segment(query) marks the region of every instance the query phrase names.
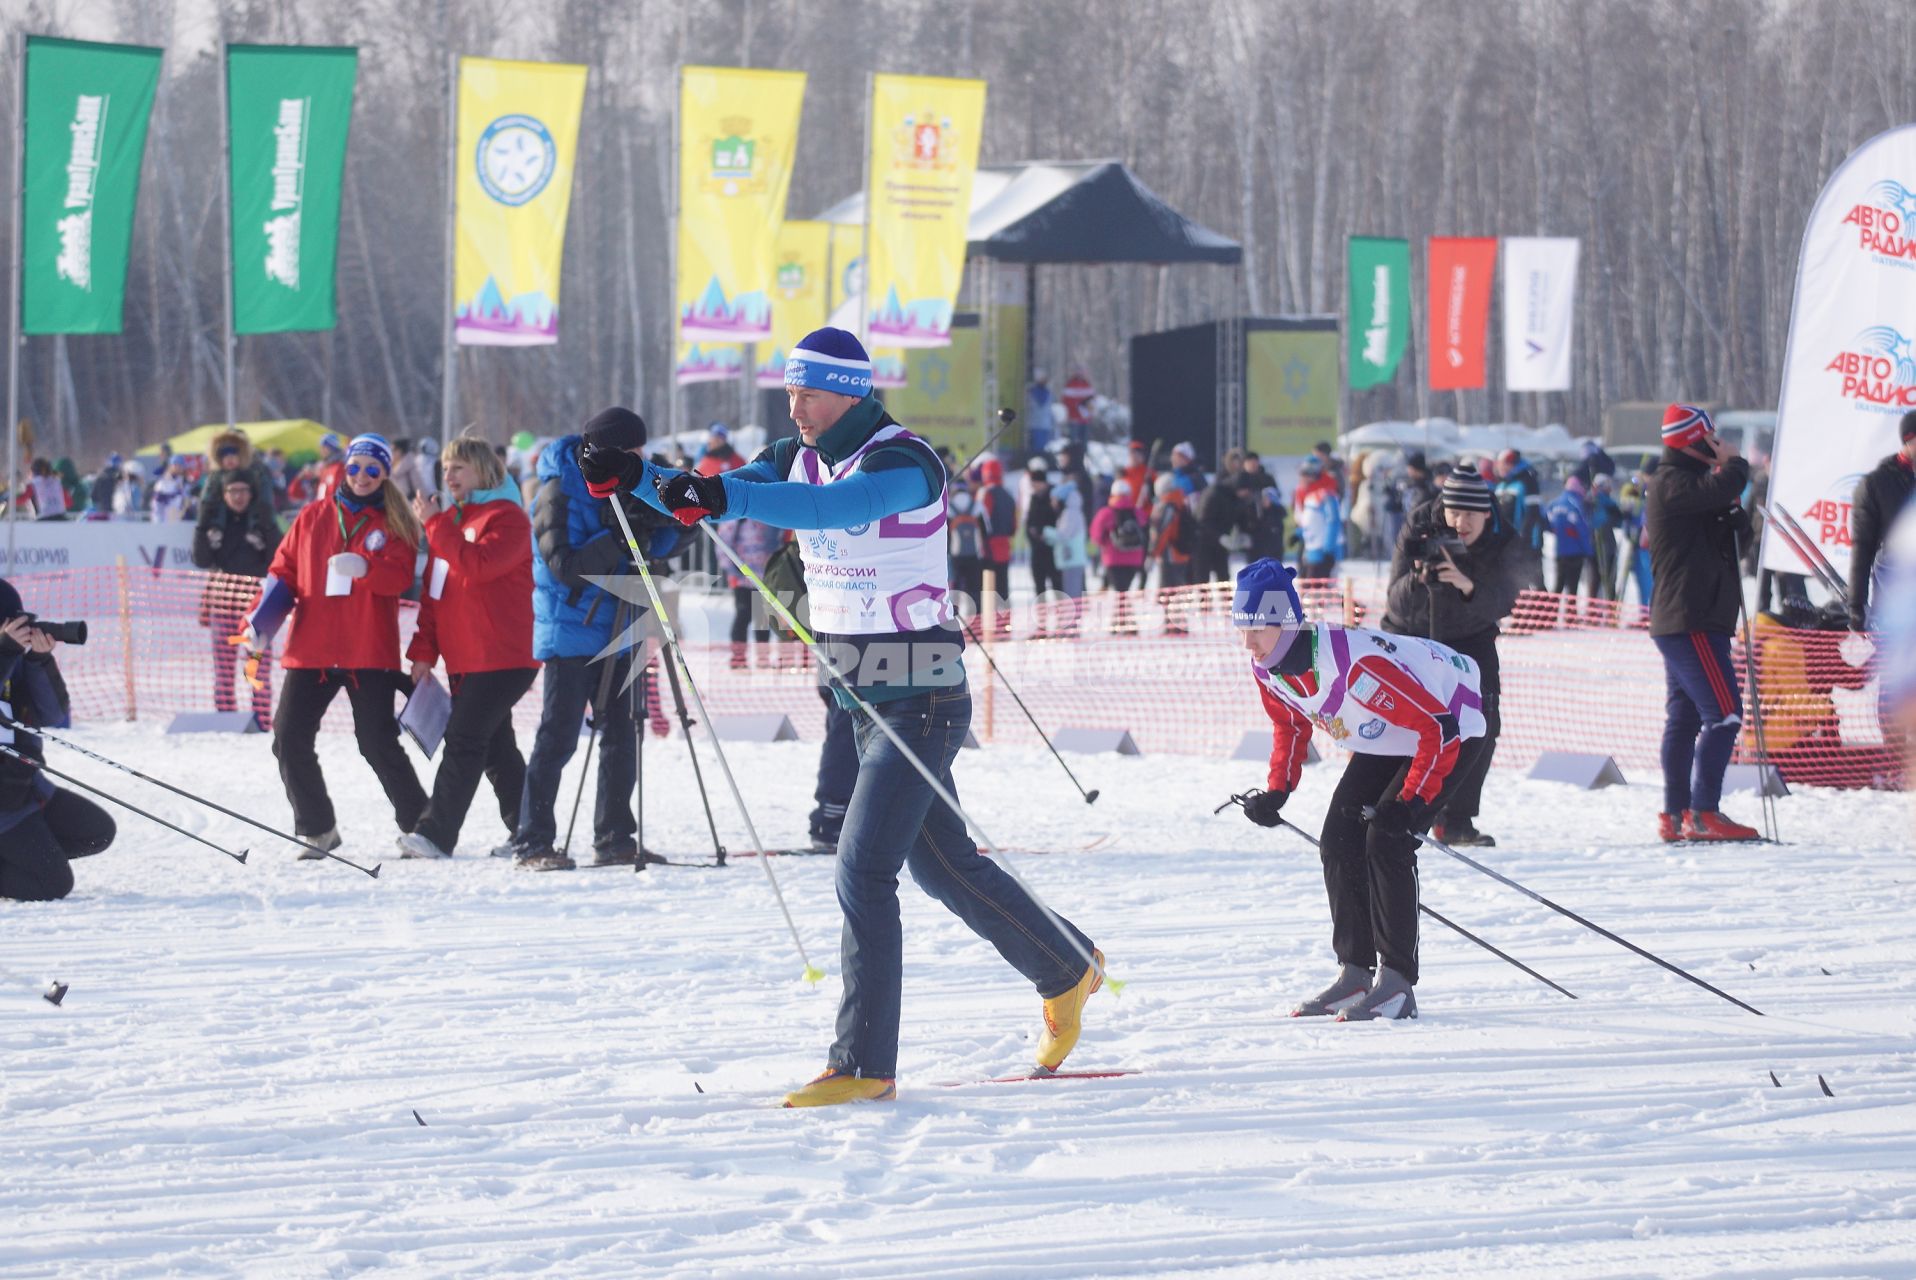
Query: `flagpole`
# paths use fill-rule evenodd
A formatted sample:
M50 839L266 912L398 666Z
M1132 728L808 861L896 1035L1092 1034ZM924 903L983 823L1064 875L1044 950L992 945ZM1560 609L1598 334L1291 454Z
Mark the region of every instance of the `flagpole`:
M227 429L232 430L237 424L235 375L236 351L233 249L232 167L229 88L230 48L222 33L219 75L219 98L222 186L221 191L224 343L225 411Z
M20 369L23 253L22 235L25 207L23 184L25 135L24 114L27 35L23 32L17 36L15 70L13 176L12 192L15 206L13 211L10 254L11 274L8 326L8 369L6 422L7 438L7 573L11 574L13 566L17 515L20 502L18 466L19 423L18 412L18 389Z
M666 426L668 435L675 435L680 428L682 388L678 375L678 348L682 343L681 331L682 325L681 303L678 293L680 207L682 202L680 133L682 128L681 114L684 88L684 67L682 62L677 66L675 89L670 108L670 145L668 223L668 296L670 300L670 316L668 330L668 394L666 410Z
M454 433L457 387L457 348L454 321L455 307L456 194L459 67L457 53L448 52L448 105L446 147L446 208L444 237L445 279L442 345L442 445L449 444Z
M875 102L875 72L867 72L867 81L864 156L864 204L861 237L860 279L858 309L853 332L869 351L869 319L872 284L871 259L871 232L873 216L873 183L874 173L872 160Z

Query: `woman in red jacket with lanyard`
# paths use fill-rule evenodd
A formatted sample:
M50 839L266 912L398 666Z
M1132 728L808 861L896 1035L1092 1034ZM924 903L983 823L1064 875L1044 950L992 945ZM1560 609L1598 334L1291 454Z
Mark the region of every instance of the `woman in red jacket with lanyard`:
M442 656L450 680L451 708L440 765L427 813L397 843L406 858L443 858L451 856L483 771L493 788L508 834L517 828L526 767L514 739L510 712L534 681L538 665L532 656L533 596L531 524L499 458L486 441L463 436L450 444L442 457L444 487L453 505L442 511L436 496L415 494L412 509L424 524L429 550L418 629L407 651L413 684L423 680Z
M315 749L317 731L328 706L343 688L350 699L359 750L380 780L402 831L410 831L427 807L427 797L402 749L394 714L394 696L405 686L399 659L397 607L399 597L412 583L420 529L403 496L388 482L392 451L383 437L366 433L351 440L343 467L343 484L329 496L301 510L279 547L241 640L249 648L274 634L290 612L294 622L280 662L286 671L274 723L274 751L295 817L295 834L328 851L341 845L336 820ZM318 859L323 854L303 849L301 859Z

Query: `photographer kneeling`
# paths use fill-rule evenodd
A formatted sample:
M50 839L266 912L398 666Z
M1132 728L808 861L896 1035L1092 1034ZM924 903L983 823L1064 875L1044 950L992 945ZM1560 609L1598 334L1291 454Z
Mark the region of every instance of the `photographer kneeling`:
M50 901L66 897L75 881L67 860L100 852L112 844L116 829L112 817L88 799L53 786L42 771L8 752L38 763L43 759L43 745L37 736L0 725L0 795L0 898L24 901ZM0 720L38 726L59 721L62 712L47 669L56 639L37 626L24 609L16 589L0 579Z
M1383 631L1429 638L1475 660L1479 665L1486 730L1484 744L1456 781L1456 788L1433 827L1433 834L1454 846L1494 846L1495 841L1475 828L1484 782L1501 728L1499 659L1496 647L1500 621L1511 612L1521 590L1526 550L1498 511L1486 483L1467 467L1448 475L1437 499L1411 511L1395 548Z

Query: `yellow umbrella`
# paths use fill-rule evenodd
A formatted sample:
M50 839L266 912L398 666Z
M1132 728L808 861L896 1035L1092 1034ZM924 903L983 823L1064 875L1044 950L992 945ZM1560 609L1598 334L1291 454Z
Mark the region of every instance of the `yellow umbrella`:
M237 429L244 433L257 452L279 447L289 454L317 454L320 440L328 430L323 424L309 419L291 419L237 424ZM203 455L215 437L227 429L223 424L213 424L195 428L139 450L137 456L159 456L163 450L173 454Z

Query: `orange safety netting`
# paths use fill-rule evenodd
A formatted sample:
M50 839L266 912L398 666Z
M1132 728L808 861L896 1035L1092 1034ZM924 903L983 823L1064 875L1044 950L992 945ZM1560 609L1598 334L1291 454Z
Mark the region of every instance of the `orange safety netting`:
M1229 588L1216 584L1164 592L1096 593L1076 602L1022 603L999 617L989 655L1047 733L1066 727L1128 730L1142 752L1223 757L1269 726L1229 621ZM90 643L58 650L77 722L119 719L167 721L176 713L255 706L224 637L258 589L250 580L143 567L53 571L15 579L30 610L49 619L88 621ZM1641 607L1530 592L1521 599L1500 640L1504 713L1496 766L1526 770L1546 750L1613 755L1633 781L1657 777L1665 689L1663 668ZM1885 741L1877 715L1876 683L1861 636L1791 630L1760 616L1755 627L1765 729L1772 758L1791 782L1847 787L1900 786L1899 752ZM796 643L755 644L738 653L720 633L730 618L730 597L709 596L709 613L689 591L680 603L680 627L695 677L713 715L780 712L810 741L822 737L823 713L811 660ZM974 732L981 741L1038 744L1037 733L972 644L966 658L974 696ZM1382 617L1382 584L1338 580L1299 583L1310 615L1374 626ZM538 721L540 699L537 685L516 707L514 722L527 736ZM350 729L350 712L342 699L329 712L326 729ZM401 609L402 647L412 632L417 608ZM1734 651L1748 706L1747 674L1740 637ZM1736 758L1756 758L1752 725Z

